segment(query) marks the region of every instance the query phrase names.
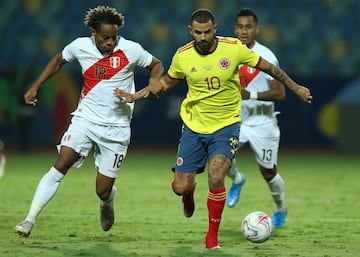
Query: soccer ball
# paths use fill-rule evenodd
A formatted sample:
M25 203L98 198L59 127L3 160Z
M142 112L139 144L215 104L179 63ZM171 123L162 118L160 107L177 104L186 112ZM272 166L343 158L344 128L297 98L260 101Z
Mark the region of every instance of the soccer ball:
M255 211L250 213L243 219L242 224L242 232L245 238L249 241L256 243L261 243L266 241L272 236L273 230L273 226L271 218L265 213L261 211Z

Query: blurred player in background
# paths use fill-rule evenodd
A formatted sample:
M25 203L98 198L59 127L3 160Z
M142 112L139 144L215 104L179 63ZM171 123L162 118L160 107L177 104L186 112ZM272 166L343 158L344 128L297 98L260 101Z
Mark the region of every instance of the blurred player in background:
M107 232L112 226L114 221L113 201L116 193L114 183L126 154L130 139L130 126L134 105L122 101L113 94L114 89L118 87L127 92L135 92L134 73L135 65L150 70L150 78L147 90L156 96L159 91L161 84L159 79L163 73L163 67L160 61L136 43L118 35L118 31L124 24L124 17L113 8L101 6L88 10L84 22L91 32L91 37L79 37L66 46L63 51L54 56L24 96L26 104L37 105L36 94L41 85L59 71L63 64L77 59L81 67L84 83L77 108L72 114L72 120L58 147L59 155L53 167L43 176L38 185L28 214L25 219L15 227L15 232L24 237L29 236L38 215L55 194L61 181L71 167L80 167L83 161L90 151L94 150L95 165L97 169L96 186L96 192L100 200L100 218L102 229Z
M218 232L226 199L226 191L224 183L224 178L230 167L238 146L238 140L240 125L240 117L239 112L241 104L240 85L238 73L238 65L245 64L263 70L275 77L286 85L304 101L310 103L312 98L309 90L305 87L296 84L287 74L252 51L235 38L227 38L216 36L217 27L212 13L205 9L198 9L191 16L189 31L194 40L179 48L173 57L171 65L166 75L162 77L161 81L164 85L163 92L173 88L180 80L185 79L188 85L188 91L181 105L180 115L184 124L180 140L174 172L174 179L172 183L172 188L176 195L182 196L183 210L185 217L193 216L195 206L193 198L196 184L195 178L197 174L204 171L206 164L208 165L208 182L209 190L207 199L208 217L208 229L205 239L205 245L207 249L219 249ZM134 94L130 94L116 89L115 94L129 102L149 96L146 88Z
M241 111L242 122L239 137L239 145L240 147L248 143L253 150L261 173L267 183L275 205L274 215L272 220L275 227L283 227L287 213L287 208L285 204L285 199L284 182L277 170L278 151L280 138L280 130L277 123L274 101L279 101L285 99L285 89L282 83L262 71L244 65L240 65L239 71L243 100ZM236 18L235 33L240 40L244 44L274 65L279 66L278 60L271 50L266 47L255 40L256 36L259 31L258 18L254 11L250 9L244 8L238 12ZM231 208L235 206L239 199L241 189L246 180L244 175L237 170L235 158L227 175L234 181L227 196L227 205Z
M2 178L3 177L5 172L5 168L6 160L4 152L4 143L0 138L0 178Z

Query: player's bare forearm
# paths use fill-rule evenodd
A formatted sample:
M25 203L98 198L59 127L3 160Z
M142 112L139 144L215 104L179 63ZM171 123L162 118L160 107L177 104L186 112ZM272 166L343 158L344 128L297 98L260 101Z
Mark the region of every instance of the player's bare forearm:
M162 91L163 86L160 81L160 79L164 71L163 65L162 64L159 60L154 57L153 58L152 62L148 68L150 71L150 76L149 83L147 87L147 89L151 95L158 97L159 97ZM148 96L149 95L145 96L148 97Z
M150 93L150 92L148 88L150 87L148 86L136 92L131 94L117 88L114 91L114 95L117 97L122 98L123 101L127 103L131 103L136 101L142 99L149 97Z
M158 58L153 57L152 63L148 66L148 68L150 72L150 78L156 79L160 79L163 74L164 70L163 66L160 60L156 59Z
M281 69L278 67L270 63L264 59L262 58L259 63L257 67L258 68L263 71L270 75L276 79L281 82L285 85L292 91L295 93L296 92L298 88L296 83Z
M46 66L38 78L34 83L33 86L37 88L35 89L39 89L44 82L45 82L59 71L62 66L65 62L65 60L63 60L62 55L63 54L59 53L53 57Z
M268 90L256 92L256 98L257 100L266 101L280 101L284 100L286 96L286 92L284 86L278 81L274 79L270 79L272 80L268 80L268 85L269 89ZM243 100L245 100L250 99L251 95L251 92L246 90L247 89L241 89L241 93Z
M129 103L142 99L149 97L149 96L154 94L150 92L150 85L132 94L130 93L125 92L117 88L114 91L114 95L118 97L122 98L123 101ZM175 86L178 81L174 79L170 78L167 74L165 75L164 75L160 78L159 83L161 83L161 90L159 91L159 95L163 94L170 89Z
M179 80L171 78L168 74L164 74L160 80L161 84L162 82L163 88L162 93L164 93L169 90L173 88L179 81Z
M256 100L267 101L279 101L284 100L284 97L278 96L280 95L276 92L269 90L265 91L260 91L256 92L257 98L256 96ZM241 92L242 99L245 100L250 99L251 95L251 92L244 89L242 89Z
M313 97L312 97L309 89L303 86L299 85L294 81L281 69L265 60L265 59L261 58L260 62L258 63L257 68L267 73L279 81L286 86L293 92L302 100L307 103L311 103Z
M24 100L26 104L36 105L36 104L38 100L36 99L37 91L42 85L45 82L59 71L62 66L65 62L65 61L62 57L62 55L63 54L59 53L53 57L46 66L40 75L31 86L29 90L24 94Z

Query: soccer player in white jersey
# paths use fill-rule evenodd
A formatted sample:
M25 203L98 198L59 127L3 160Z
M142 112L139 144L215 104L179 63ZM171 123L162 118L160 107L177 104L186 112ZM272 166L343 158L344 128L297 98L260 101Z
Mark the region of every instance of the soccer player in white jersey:
M137 43L118 35L118 30L124 25L124 17L113 8L106 6L100 6L88 10L85 17L84 24L90 28L91 36L78 38L70 43L59 53L52 58L40 75L24 95L25 103L35 106L37 102L36 95L42 84L59 71L64 64L77 59L82 69L82 74L84 83L77 108L72 114L72 120L58 147L59 154L55 163L42 178L38 185L26 218L15 227L15 233L28 238L38 215L55 194L61 181L71 167L80 167L85 157L93 150L97 170L96 185L96 192L100 200L100 218L102 229L107 232L112 226L114 221L113 201L116 193L114 183L126 154L130 139L130 126L134 105L124 102L113 94L116 87L130 93L135 92L134 75L134 67L138 66L149 70L150 74L149 84L146 88L148 93L157 96L162 86L159 79L163 72L163 67L160 61L143 48Z
M274 101L279 101L285 99L285 88L281 83L265 73L257 69L251 68L242 64L239 68L239 73L242 90L243 103L241 109L242 122L239 137L240 147L248 143L254 152L260 171L268 186L275 205L273 221L275 227L283 227L287 213L287 209L285 202L284 182L277 170L277 164L280 135L280 130L277 123L276 113L274 110ZM251 49L256 52L274 65L279 66L278 60L271 50L255 40L259 30L257 15L250 9L244 8L238 12L236 18L235 33L239 39ZM231 208L235 206L239 199L241 189L246 180L244 175L237 170L235 158L227 175L232 178L233 182L227 197L227 205Z

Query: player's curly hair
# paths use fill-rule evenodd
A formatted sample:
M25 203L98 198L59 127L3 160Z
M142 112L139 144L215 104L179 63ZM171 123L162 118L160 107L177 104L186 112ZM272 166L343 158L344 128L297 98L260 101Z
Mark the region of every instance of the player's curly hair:
M95 8L90 8L87 12L85 16L84 21L85 26L95 29L97 31L99 28L100 24L114 24L118 26L118 28L119 28L123 27L125 20L124 16L120 13L115 10L117 9L107 6L99 6Z

